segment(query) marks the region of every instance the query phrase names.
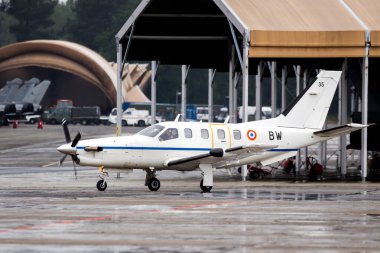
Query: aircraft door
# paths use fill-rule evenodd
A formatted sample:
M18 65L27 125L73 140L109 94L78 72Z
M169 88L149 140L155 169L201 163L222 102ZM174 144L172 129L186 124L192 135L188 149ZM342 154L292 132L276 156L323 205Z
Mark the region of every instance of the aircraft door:
M210 124L212 139L212 147L215 148L230 148L231 146L231 135L230 130L226 124Z

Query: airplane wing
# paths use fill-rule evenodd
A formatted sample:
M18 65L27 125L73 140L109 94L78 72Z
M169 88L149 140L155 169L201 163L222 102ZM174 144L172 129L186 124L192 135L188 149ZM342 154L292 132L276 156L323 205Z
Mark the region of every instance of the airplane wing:
M277 145L250 144L249 145L239 146L231 148L226 149L218 148L214 148L206 153L188 157L176 158L171 158L165 161L165 166L170 167L174 167L180 170L192 170L198 168L200 164L211 164L215 168L233 166L233 164L238 162L239 160L263 151L277 147Z
M369 126L370 125L356 124L352 123L350 124L344 125L328 129L314 132L314 134L320 137L334 137L349 133L355 131Z

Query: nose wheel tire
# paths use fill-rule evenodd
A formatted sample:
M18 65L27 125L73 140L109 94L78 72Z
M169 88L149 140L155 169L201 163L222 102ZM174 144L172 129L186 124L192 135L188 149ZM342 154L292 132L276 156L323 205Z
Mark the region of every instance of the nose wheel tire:
M98 184L96 185L98 190L101 191L105 191L107 187L107 182L104 181L104 180L100 180L96 183Z
M149 181L148 186L148 187L151 191L155 191L159 190L160 186L160 182L157 178L153 178Z
M200 183L200 187L203 193L204 192L210 192L212 190L212 186L203 186L203 178Z

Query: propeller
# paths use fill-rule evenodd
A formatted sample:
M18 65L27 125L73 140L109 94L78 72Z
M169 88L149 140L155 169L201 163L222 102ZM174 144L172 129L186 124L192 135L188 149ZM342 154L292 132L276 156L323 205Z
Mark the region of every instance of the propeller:
M74 138L72 142L71 140L70 133L68 127L68 123L65 119L62 120L62 124L65 136L66 142L67 143L71 143L70 147L75 148L81 138L81 133L78 131L77 135ZM75 163L79 161L79 160L76 154L70 154L70 155L72 159L74 172L75 178L77 178L77 172ZM59 166L61 166L64 161L69 153L65 153L59 162Z

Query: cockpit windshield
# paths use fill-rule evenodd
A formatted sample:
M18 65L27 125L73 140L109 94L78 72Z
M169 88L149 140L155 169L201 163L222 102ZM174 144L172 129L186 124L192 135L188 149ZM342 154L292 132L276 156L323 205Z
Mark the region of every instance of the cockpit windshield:
M144 129L137 133L135 134L140 135L141 135L149 137L154 137L164 129L164 126L160 125L153 125L149 127Z

